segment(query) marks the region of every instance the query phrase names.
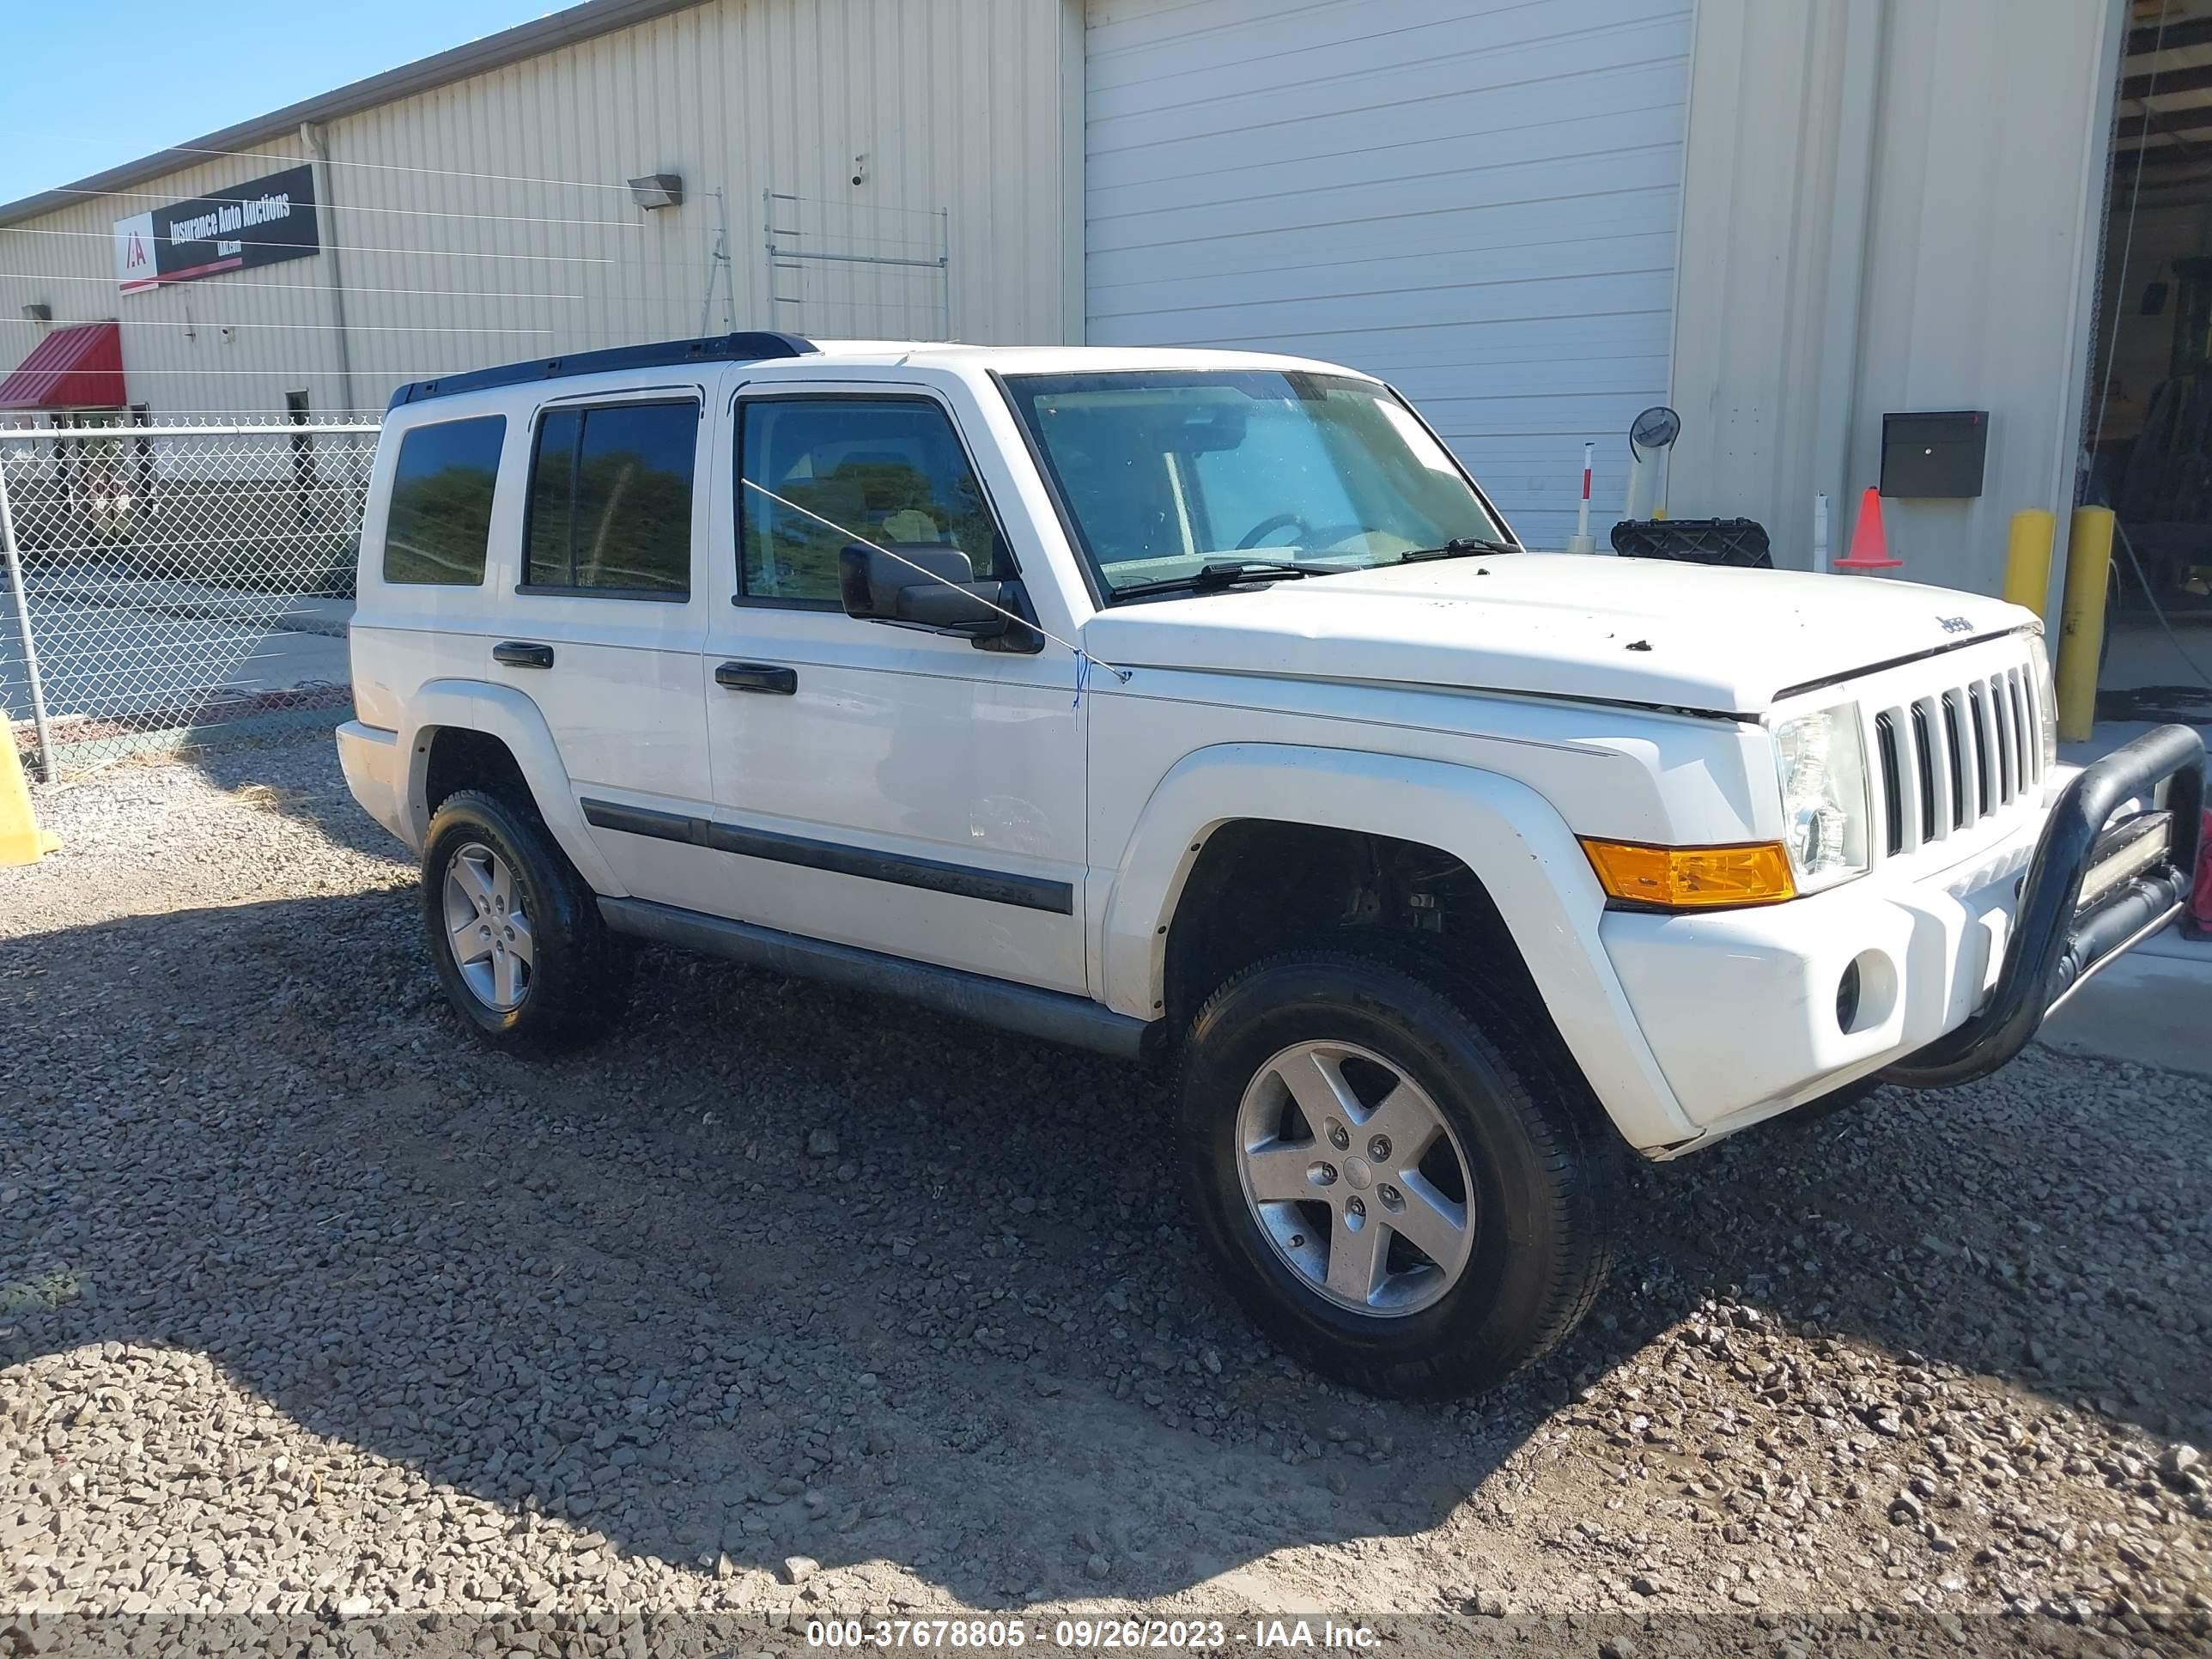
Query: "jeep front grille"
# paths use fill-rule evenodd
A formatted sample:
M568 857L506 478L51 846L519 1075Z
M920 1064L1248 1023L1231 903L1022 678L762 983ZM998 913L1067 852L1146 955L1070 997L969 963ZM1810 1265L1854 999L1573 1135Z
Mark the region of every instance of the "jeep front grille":
M2027 801L2044 775L2040 719L2031 669L2018 665L1962 684L1948 686L1875 712L1877 775L1884 799L1880 815L1888 854L1894 856L1952 838Z

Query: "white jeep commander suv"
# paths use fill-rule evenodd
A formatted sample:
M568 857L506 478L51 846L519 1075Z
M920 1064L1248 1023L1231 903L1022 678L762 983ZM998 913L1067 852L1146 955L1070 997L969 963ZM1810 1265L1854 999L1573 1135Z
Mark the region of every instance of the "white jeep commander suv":
M1229 352L842 343L752 333L498 368L404 387L387 414L368 500L350 645L356 716L337 737L352 793L420 856L429 945L453 1006L490 1042L544 1048L584 1040L619 1018L632 940L692 947L1113 1054L1178 1061L1182 1158L1200 1231L1252 1315L1319 1368L1377 1393L1460 1393L1527 1363L1570 1331L1600 1286L1629 1157L1668 1159L1767 1117L1891 1082L1930 1088L1978 1078L2017 1054L2054 1000L2178 910L2199 837L2204 757L2192 731L2167 726L2080 774L2057 765L2050 678L2038 618L1994 599L1892 581L1530 553L1420 416L1383 383L1325 363Z

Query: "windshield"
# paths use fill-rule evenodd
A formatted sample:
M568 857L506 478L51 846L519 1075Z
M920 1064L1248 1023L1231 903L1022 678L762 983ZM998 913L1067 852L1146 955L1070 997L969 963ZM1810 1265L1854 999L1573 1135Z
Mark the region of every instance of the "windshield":
M1006 390L1058 487L1079 540L1115 592L1192 577L1210 564L1234 563L1241 556L1312 567L1316 573L1374 568L1461 541L1510 541L1447 451L1386 387L1350 376L1273 370L1142 371L1007 376Z

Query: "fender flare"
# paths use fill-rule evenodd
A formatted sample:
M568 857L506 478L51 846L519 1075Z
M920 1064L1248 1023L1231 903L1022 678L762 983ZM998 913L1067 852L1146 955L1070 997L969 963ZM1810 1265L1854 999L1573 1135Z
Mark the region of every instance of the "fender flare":
M1138 817L1117 869L1092 872L1090 914L1099 916L1093 977L1108 1007L1141 1018L1158 1018L1164 999L1166 933L1191 872L1210 836L1229 822L1264 819L1385 836L1433 846L1462 860L1485 885L1511 933L1574 1060L1626 1139L1642 1150L1681 1142L1702 1133L1682 1109L1644 1038L1598 933L1606 899L1575 836L1548 801L1524 783L1495 772L1437 761L1290 744L1227 744L1191 751L1163 777Z
M599 852L578 805L575 793L544 716L529 696L512 687L476 680L444 678L426 682L407 703L412 724L401 733L409 752L405 811L410 843L419 852L426 837L429 817L426 784L429 753L436 731L450 727L479 732L501 740L514 756L544 824L587 884L600 896L629 896Z

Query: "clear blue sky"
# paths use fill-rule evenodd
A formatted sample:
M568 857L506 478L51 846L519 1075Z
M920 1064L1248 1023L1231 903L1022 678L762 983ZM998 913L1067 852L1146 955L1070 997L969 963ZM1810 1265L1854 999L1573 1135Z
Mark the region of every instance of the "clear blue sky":
M0 54L9 65L0 98L0 203L20 198L563 8L564 0L5 0L0 6Z

